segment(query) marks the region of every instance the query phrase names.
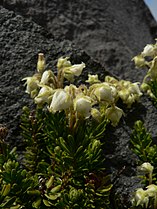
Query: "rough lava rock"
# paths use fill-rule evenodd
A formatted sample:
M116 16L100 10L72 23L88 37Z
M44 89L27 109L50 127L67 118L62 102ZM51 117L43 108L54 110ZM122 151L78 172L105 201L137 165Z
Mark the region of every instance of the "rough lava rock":
M25 0L2 0L0 8L0 47L1 51L0 56L0 123L6 124L9 129L8 141L13 145L17 145L19 149L22 149L19 126L21 112L24 105L32 104L29 96L24 93L25 89L23 86L22 78L30 76L35 72L38 51L45 54L49 68L56 70L56 61L61 56L70 56L71 61L75 63L85 62L87 67L78 83L82 80L85 81L88 73L97 73L102 78L110 72L117 77L134 81L142 81L145 71L135 69L131 59L134 55L140 52L147 43L152 43L157 35L157 25L146 6L142 0L109 0L103 1L86 0L74 1L70 0L64 1L51 0L37 1L33 0L29 1ZM134 105L132 109L128 111L123 119L117 128L110 128L105 136L106 144L104 152L106 160L106 168L112 172L113 190L124 205L124 209L128 207L130 195L139 185L139 181L136 177L136 164L137 158L131 151L129 145L130 136L134 122L139 119L144 120L154 139L156 139L157 133L156 127L157 125L157 112L148 98L144 96L139 104Z
M95 59L99 61L109 71L123 79L129 79L135 81L141 81L141 77L144 73L144 72L136 70L131 62L132 57L139 53L147 43L152 43L157 36L157 25L150 12L143 0L101 0L97 1L93 0L78 0L80 1L72 0L33 0L29 1L25 0L1 0L1 4L5 7L34 21L38 24L45 28L57 38L61 40L67 39L73 41L77 47L81 48L84 50Z

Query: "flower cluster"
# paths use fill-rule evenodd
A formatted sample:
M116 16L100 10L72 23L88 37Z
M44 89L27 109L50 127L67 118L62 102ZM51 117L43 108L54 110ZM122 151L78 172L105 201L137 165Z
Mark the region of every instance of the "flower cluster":
M141 53L133 58L133 62L134 61L137 68L144 68L148 69L147 73L143 80L143 82L141 86L141 89L145 92L150 96L153 98L154 98L154 96L151 90L150 84L149 86L150 81L156 81L157 79L157 42L156 43L154 44L148 44L146 45ZM156 38L156 42L157 40Z
M58 59L57 66L57 76L50 70L45 70L45 60L44 56L41 52L38 57L37 68L37 73L31 77L27 77L22 80L26 80L26 92L33 98L35 103L41 108L46 105L49 111L54 113L58 111L64 111L69 119L69 125L73 125L74 121L76 122L80 117L85 119L91 116L97 121L100 122L104 116L111 121L112 125L116 126L124 113L123 110L116 106L117 101L120 99L129 107L135 102L139 100L139 99L142 94L139 88L138 83L132 83L129 81L122 80L120 81L108 75L102 83L99 79L97 75L88 75L88 80L86 80L88 87L82 84L78 87L72 83L75 77L80 75L85 67L84 63L72 65L68 57L64 58L62 57ZM72 84L64 86L64 79L67 79Z
M155 200L156 200L157 196L157 185L152 184L146 187L146 190L145 190L141 188L140 188L136 190L134 198L132 200L132 204L135 206L141 206L147 208L148 208L149 203L149 199L152 198Z
M134 102L138 102L141 96L142 96L142 92L140 90L139 86L139 82L137 82L133 83L129 81L123 80L118 81L118 80L112 77L108 76L106 76L105 81L108 82L113 89L116 89L117 93L116 99L120 99L119 98L123 101L123 103L127 105L128 108L130 108Z
M150 198L154 200L154 208L156 208L157 206L157 185L153 184L152 183L152 178L154 167L148 162L146 162L142 164L138 169L146 175L148 175L149 181L149 185L145 188L147 189L139 188L137 189L132 200L133 207L134 206L141 206L147 208L148 208L150 202Z

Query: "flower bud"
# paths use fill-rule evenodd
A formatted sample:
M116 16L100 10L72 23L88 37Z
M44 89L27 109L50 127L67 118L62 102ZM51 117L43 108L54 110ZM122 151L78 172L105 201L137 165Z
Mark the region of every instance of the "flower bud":
M97 73L96 75L92 75L88 74L88 80L85 81L91 85L95 83L100 83L100 79L99 81Z
M71 66L71 62L67 59L69 59L69 57L64 57L66 58L60 57L58 60L57 65L58 70L59 69L67 67L70 67Z
M52 100L52 101L49 108L50 111L54 112L68 109L72 104L72 101L70 96L65 90L61 89L57 89L54 94Z
M54 149L54 153L56 154L60 153L61 149L60 146L56 146Z
M77 113L79 115L83 117L88 118L91 114L91 98L87 96L79 96L75 98L74 103L74 109Z
M45 61L44 54L43 53L39 53L38 56L37 69L38 72L41 73L44 71L45 67Z

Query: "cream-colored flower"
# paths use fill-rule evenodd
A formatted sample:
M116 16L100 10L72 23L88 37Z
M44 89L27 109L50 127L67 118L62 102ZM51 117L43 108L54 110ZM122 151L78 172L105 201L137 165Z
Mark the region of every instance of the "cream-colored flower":
M130 86L131 82L126 80L120 80L118 86L121 88L128 88Z
M123 101L126 105L127 103L127 107L130 108L131 108L132 104L136 101L138 101L139 97L136 97L136 95L130 94L128 98L126 99L128 100Z
M72 104L72 101L70 96L65 90L61 89L57 89L54 94L52 98L52 99L49 109L52 112L60 111L68 109Z
M33 98L37 95L39 87L38 84L39 86L39 80L38 76L35 75L31 77L27 77L21 80L26 80L25 84L23 85L26 85L26 91L25 92L31 95L31 98Z
M139 188L135 193L135 195L133 199L132 200L133 205L136 206L140 206L144 207L145 205L146 209L148 207L149 199L147 192L141 188Z
M114 85L110 85L112 95L115 99L117 96L118 92L115 86Z
M109 103L113 103L114 99L112 92L112 88L110 87L108 83L104 82L104 83L96 85L96 88L92 91L91 96L92 96L94 95L97 99L99 102L104 101Z
M51 97L53 94L54 90L48 86L43 86L40 90L38 94L34 99L35 103L39 105L43 105L44 103L48 103L49 104L50 103L50 99L53 99Z
M69 67L67 67L63 68L64 76L67 80L72 81L73 81L74 76L78 76L81 75L82 71L85 67L85 64L83 62L80 64L76 64Z
M105 78L105 82L112 84L118 84L119 81L115 78L111 76L106 76Z
M139 170L147 174L148 173L152 173L154 168L149 162L147 162L143 163L140 167L139 165L138 169Z
M118 95L123 101L123 102L127 101L128 98L130 94L129 89L125 88L121 89L123 90L118 91Z
M91 114L92 118L93 118L98 122L100 122L102 118L101 114L99 110L95 108L92 108L91 110Z
M40 83L42 85L50 85L54 80L54 73L50 70L46 70L48 71L45 71L42 75Z
M133 60L136 66L136 67L140 68L145 66L146 64L145 58L141 55L141 54L136 56L131 60Z
M148 74L154 81L157 77L157 55L153 60L150 68L148 72Z
M81 64L76 64L71 66L69 70L70 70L71 73L75 76L80 76L82 72L82 71L85 67L85 63L82 62Z
M129 81L121 80L120 82L119 80L118 88L120 88L120 90L118 92L118 96L122 99L123 103L127 104L128 108L130 108L132 104L136 101L138 101L140 97L142 94L141 90L140 92L139 84L138 82L132 83Z
M65 86L64 90L70 95L73 100L79 92L79 90L75 85L71 84L69 86Z
M91 102L91 98L87 96L78 95L75 99L74 102L74 109L79 116L86 118L90 117L91 113L91 109L92 105Z
M150 57L154 56L155 52L154 47L152 44L147 44L144 48L141 54L142 54L143 57L150 56Z
M152 184L146 187L147 188L146 192L149 197L155 197L157 194L157 185Z
M107 108L105 112L105 114L106 118L110 120L113 126L117 126L121 118L124 113L122 109L121 109L116 106L112 106L112 107Z
M64 57L66 58L60 57L58 60L57 65L58 70L59 69L67 67L70 67L71 66L71 62L67 59L69 59L69 57Z
M142 95L142 91L141 93L139 86L139 82L134 82L136 83L131 83L129 86L129 92L132 94L136 94L140 97Z
M100 79L99 81L98 76L97 74L95 75L88 74L88 80L85 81L91 85L96 83L100 83Z

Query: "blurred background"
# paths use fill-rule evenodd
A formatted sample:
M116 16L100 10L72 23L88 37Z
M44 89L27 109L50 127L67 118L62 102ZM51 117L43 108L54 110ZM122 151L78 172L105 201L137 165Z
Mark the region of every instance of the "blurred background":
M157 22L157 0L145 0L145 2L148 6L152 13L152 14L156 20Z

